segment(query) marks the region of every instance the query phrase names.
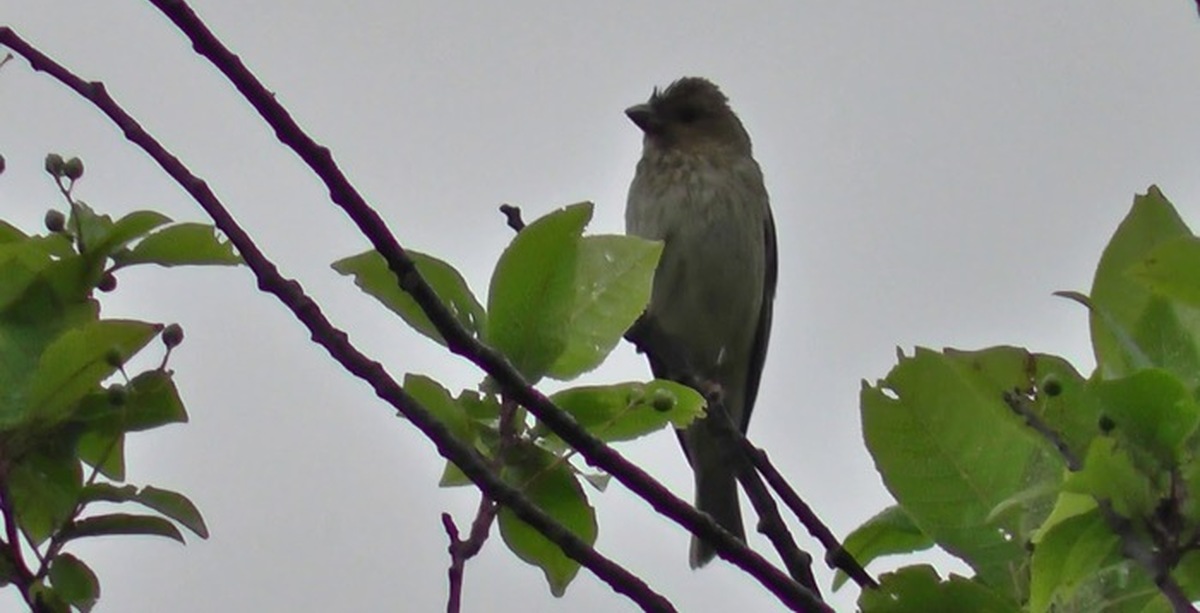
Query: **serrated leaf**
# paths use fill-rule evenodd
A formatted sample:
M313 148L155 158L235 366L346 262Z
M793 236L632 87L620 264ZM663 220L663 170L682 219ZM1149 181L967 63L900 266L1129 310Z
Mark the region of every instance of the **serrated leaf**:
M929 536L925 535L900 506L891 506L872 517L846 536L843 542L843 548L864 568L872 561L883 556L915 552L931 548L935 543ZM850 577L838 569L833 584L833 590L839 589Z
M91 610L99 598L100 594L100 588L98 580L93 571L83 562L69 553L61 553L55 557L51 563L48 574L50 582L57 594L67 602L85 613Z
M1005 392L1029 387L1031 356L1020 349L999 347L977 352L941 354L919 347L912 357L904 357L877 386L864 385L861 396L864 437L888 489L920 529L947 550L967 561L988 584L1006 589L1011 596L1024 591L1009 568L1024 559L1023 543L1050 509L1032 509L987 521L993 510L1004 501L1042 480L1058 480L1062 467L1057 455L1016 417L1002 399Z
M137 264L156 264L167 267L183 265L236 265L242 263L241 258L235 254L231 244L217 235L214 227L208 224L192 223L179 223L162 229L147 236L136 244L132 249L112 254L113 260L122 267Z
M527 225L514 239L499 259L489 284L487 342L502 352L531 383L543 377L567 348L582 231L592 216L592 203L579 203L551 213Z
M62 541L75 540L87 537L122 535L142 535L161 536L185 543L183 536L171 521L158 516L134 514L115 513L90 517L78 520L67 526L62 533Z
M586 543L594 544L598 531L594 510L589 504L582 488L567 465L554 455L531 446L515 451L517 456L506 463L501 475L505 480L520 489L525 496L559 523ZM558 546L520 519L508 507L501 507L497 517L500 533L505 543L521 560L541 568L554 595L560 598L581 567L579 563L568 557Z
M583 237L580 242L574 285L575 293L566 323L567 335L564 348L547 372L548 376L561 380L571 379L598 366L621 339L623 335L643 312L649 300L655 270L663 247L662 243L629 236L604 235Z
M445 341L411 295L400 287L400 283L383 258L376 251L372 250L334 262L331 268L344 275L352 275L357 286L397 314L414 329L445 346ZM405 251L413 261L418 271L462 326L474 336L481 337L487 322L487 315L462 276L454 267L442 260L416 251Z
M555 393L550 398L558 406L573 416L578 424L586 429L594 436L606 442L631 440L659 430L669 425L684 429L695 419L704 415L705 400L694 390L681 384L664 380L655 380L647 383L630 382L601 386L588 386L572 388ZM556 445L563 445L560 439L551 434L546 437Z

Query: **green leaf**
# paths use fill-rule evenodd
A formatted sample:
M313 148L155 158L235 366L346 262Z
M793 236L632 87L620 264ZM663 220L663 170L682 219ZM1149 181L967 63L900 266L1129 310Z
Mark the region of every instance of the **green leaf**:
M1179 236L1162 241L1147 251L1141 260L1130 268L1130 274L1153 291L1193 307L1200 307L1200 239L1194 236Z
M1070 474L1063 485L1063 491L1088 495L1098 500L1110 500L1115 511L1126 518L1144 517L1152 512L1159 498L1147 477L1137 470L1127 450L1111 437L1097 437L1088 450L1082 470Z
M43 448L22 458L9 469L7 488L20 525L34 544L41 544L71 516L82 486L82 470L78 461L70 454L60 449Z
M405 377L403 385L404 390L417 401L451 432L453 436L463 442L470 443L474 440L472 425L468 419L465 411L436 380L428 377L409 373Z
M555 393L549 398L558 406L573 416L578 424L584 427L594 436L606 442L613 442L631 440L659 430L670 424L678 428L685 428L695 419L704 415L705 400L694 390L681 384L664 380L655 380L648 383L631 382L602 386L577 387ZM548 433L548 438L557 446L565 445L555 436Z
M198 509L186 496L176 492L149 486L139 489L131 485L117 486L106 483L94 483L84 488L80 497L81 502L87 504L99 501L118 503L129 502L139 503L176 521L202 538L208 538L209 534L204 521Z
M50 582L57 594L70 604L86 613L92 609L100 595L100 588L98 580L93 571L83 562L69 553L61 553L55 557L51 563L48 574Z
M443 488L464 486L473 484L470 478L457 467L454 463L447 460L444 465L442 474L439 480L438 485Z
M143 322L128 320L102 320L89 323L67 332L54 341L41 356L38 367L29 383L28 407L29 415L52 423L60 419L86 394L117 369L105 359L113 351L126 358L140 350L158 332L158 326Z
M1069 601L1077 587L1096 573L1100 568L1120 561L1119 541L1105 523L1097 509L1090 512L1069 518L1057 524L1045 533L1035 548L1032 557L1029 607L1032 613L1039 613L1050 610L1056 601L1064 603Z
M1184 443L1200 426L1200 408L1185 384L1170 372L1162 369L1146 369L1124 378L1095 382L1093 386L1094 394L1099 400L1104 413L1115 425L1114 433L1131 442L1140 449L1150 453L1168 468L1177 466L1183 459Z
M862 590L858 603L861 613L961 612L984 613L1018 613L1022 608L1015 602L976 581L952 575L948 580L942 581L933 568L927 565L906 567L880 577L880 588L873 590Z
M584 237L580 242L574 286L575 292L566 324L567 337L563 351L549 368L547 375L560 380L568 380L597 367L612 350L644 310L649 300L655 271L663 246L662 242L648 241L637 237L607 235Z
M133 212L117 220L97 244L88 245L89 252L101 254L107 257L130 242L146 235L157 227L170 223L171 219L163 214L152 211L143 210Z
M847 536L843 542L843 547L864 569L871 561L887 555L910 553L931 548L934 544L933 539L923 533L901 507L891 506L866 521ZM833 590L839 589L849 578L843 571L838 570L833 583Z
M84 505L96 502L109 502L118 503L135 501L138 493L138 487L131 485L118 486L110 483L97 482L85 486L80 494L79 501Z
M197 507L184 495L170 490L162 489L151 486L145 486L137 495L136 500L146 506L157 511L181 524L201 538L207 539L209 535L206 525Z
M125 480L124 443L124 434L93 430L84 432L77 443L77 452L79 459L100 471L102 475L114 480L121 481Z
M109 394L101 390L87 395L81 402L74 416L79 421L91 432L109 434L142 431L173 423L187 423L188 415L169 371L154 370L141 373L128 383L123 402L115 405Z
M88 537L120 535L142 535L161 536L185 543L183 536L175 526L168 520L158 516L116 513L89 517L73 522L62 533L62 540L65 541Z
M113 260L120 266L150 263L167 267L183 265L236 265L242 262L241 258L234 253L232 245L218 236L213 226L199 223L179 223L162 229L147 236L128 251L113 253Z
M582 488L567 464L558 457L532 446L527 446L513 451L516 457L508 458L502 473L504 479L520 489L525 496L545 512L586 543L594 544L598 531L594 510L589 504ZM581 567L579 563L565 555L558 546L517 517L508 507L501 507L498 516L499 531L507 546L521 559L542 569L553 594L560 598Z
M1200 598L1200 550L1194 549L1184 555L1180 562L1175 568L1172 575L1193 602Z
M388 267L382 256L372 250L334 262L331 267L341 274L354 276L356 285L394 312L417 331L443 345L445 341L411 295L402 289L396 276ZM418 271L462 326L474 336L481 337L487 322L486 313L459 272L454 267L442 260L416 251L405 251L413 261Z
M592 217L592 203L579 203L551 213L526 226L515 238L499 259L489 286L488 313L489 320L485 338L488 343L502 352L530 382L535 382L546 374L567 348L576 290L576 280L582 230Z
M1043 481L1057 482L1063 465L1047 444L1030 431L1001 398L1012 389L1029 389L1032 357L1021 349L999 347L976 352L938 353L919 347L912 357L902 357L896 367L874 387L864 384L861 396L864 437L887 487L919 529L947 550L968 562L985 582L1018 597L1024 590L1012 568L1025 559L1023 544L1049 512L1049 507L1028 509L1023 513L1008 513L989 519L994 509L1017 493Z
M1192 237L1192 233L1157 187L1151 186L1146 195L1135 197L1133 208L1121 224L1105 249L1097 269L1092 288L1091 330L1098 369L1104 379L1126 376L1146 365L1138 362L1138 353L1144 353L1153 365L1166 368L1184 380L1190 389L1195 389L1200 382L1200 369L1195 368L1198 362L1197 342L1200 337L1200 310L1156 296L1138 276L1144 277L1146 258L1162 245L1177 239ZM1132 353L1121 335L1129 333L1138 350Z
M1101 413L1100 404L1087 382L1071 364L1061 357L1036 353L1036 370L1035 374L1036 394L1032 408L1035 414L1063 440L1075 455L1082 456L1094 438L1100 434L1099 426Z
M82 243L85 253L92 250L93 246L101 244L113 227L113 222L110 216L103 214L98 214L84 202L76 200L71 207L71 213L68 220L67 230L75 234Z

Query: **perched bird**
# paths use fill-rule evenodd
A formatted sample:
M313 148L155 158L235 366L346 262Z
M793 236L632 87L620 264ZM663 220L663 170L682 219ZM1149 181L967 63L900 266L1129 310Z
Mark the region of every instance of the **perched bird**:
M649 306L629 336L648 357L655 376L718 391L731 420L745 433L755 401L768 345L777 275L775 230L761 171L753 157L749 136L720 89L705 78L685 77L654 93L646 103L630 107L624 112L644 133L643 150L627 199L626 228L629 234L665 242L656 272ZM695 476L696 506L737 537L745 539L737 492L735 450L724 448L709 419L705 417L678 434ZM714 557L713 547L693 537L689 559L693 569L704 565Z

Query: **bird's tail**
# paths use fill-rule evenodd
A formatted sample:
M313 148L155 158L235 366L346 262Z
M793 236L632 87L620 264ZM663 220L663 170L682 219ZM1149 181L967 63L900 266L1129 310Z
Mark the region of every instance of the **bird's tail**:
M720 525L738 538L744 541L745 537L739 502L738 488L736 478L736 463L720 450L713 433L709 432L704 423L696 423L686 431L685 437L695 476L696 506L699 510L708 514ZM708 543L693 535L690 550L690 564L692 568L702 567L714 558L716 550Z

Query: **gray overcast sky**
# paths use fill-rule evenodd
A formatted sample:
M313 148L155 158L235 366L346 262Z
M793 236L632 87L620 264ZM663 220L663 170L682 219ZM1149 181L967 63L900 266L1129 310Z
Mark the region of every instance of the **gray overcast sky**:
M621 111L682 74L708 76L723 86L754 139L778 221L781 273L773 342L751 433L840 536L890 503L862 443L857 408L859 383L886 375L897 345L974 348L1004 343L1065 355L1086 372L1092 367L1084 311L1050 292L1088 287L1098 255L1137 192L1156 182L1193 224L1199 219L1200 20L1189 0L726 2L365 2L195 0L196 10L333 154L406 245L458 264L478 294L485 293L491 265L511 236L495 206L519 203L528 219L581 199L597 203L592 232L618 232L641 137ZM97 611L290 611L445 610L447 546L437 515L448 510L465 525L478 499L469 489L437 490L441 463L432 446L308 341L302 328L241 269L130 270L105 302L106 315L182 323L189 336L172 360L193 423L135 437L129 443L130 480L185 491L203 510L214 537L182 547L161 539L107 539L74 549L99 573L104 594ZM89 79L97 79L214 189L288 275L299 278L354 340L397 375L420 371L462 388L475 385L479 373L401 325L327 265L366 246L315 180L166 21L145 2L0 0L0 21ZM48 206L62 207L41 162L48 150L83 157L88 167L78 195L109 214L150 207L182 220L203 219L200 210L90 106L18 60L0 69L0 148L9 168L0 178L0 217L34 232ZM686 568L687 535L616 485L597 496L601 549L646 578L684 611L774 610L773 601L755 583L718 562L699 573ZM584 571L560 602L549 596L538 571L514 559L497 539L467 569L465 610L620 611L633 608ZM664 433L621 449L688 498L691 478L672 435ZM624 347L586 382L648 378L643 361ZM856 591L847 587L834 598L840 610L851 610ZM20 608L8 593L0 609Z

